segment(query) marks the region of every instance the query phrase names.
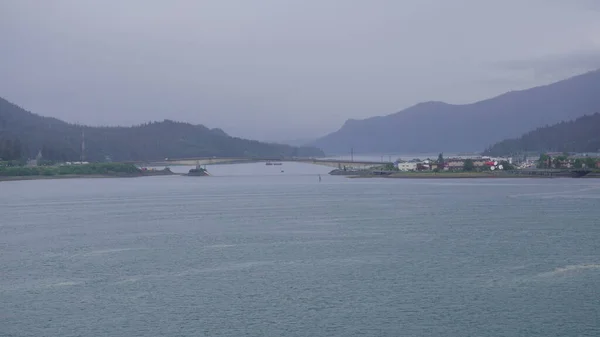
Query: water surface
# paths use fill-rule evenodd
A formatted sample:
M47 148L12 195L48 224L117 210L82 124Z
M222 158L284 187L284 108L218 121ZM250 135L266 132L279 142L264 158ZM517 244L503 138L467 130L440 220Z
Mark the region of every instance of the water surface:
M255 164L208 167L215 177L151 177L128 179L85 179L0 182L0 336L596 336L600 335L600 181L571 179L465 180L349 179L324 175L328 168L288 163L276 168Z

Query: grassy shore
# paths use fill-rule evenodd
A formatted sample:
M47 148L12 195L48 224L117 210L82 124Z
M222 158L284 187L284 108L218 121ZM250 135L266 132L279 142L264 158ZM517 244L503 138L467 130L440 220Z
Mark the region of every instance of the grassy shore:
M93 174L73 174L69 175L65 175L43 176L38 175L36 176L0 176L0 182L5 181L12 181L35 180L44 180L65 179L88 178L125 178L142 177L142 175L129 175L125 176L111 175L105 174L107 175Z
M160 170L142 170L135 166L130 164L110 163L97 163L91 164L66 166L34 167L0 167L0 181L36 180L49 179L97 178L127 178L164 175L174 175L174 173L168 169Z

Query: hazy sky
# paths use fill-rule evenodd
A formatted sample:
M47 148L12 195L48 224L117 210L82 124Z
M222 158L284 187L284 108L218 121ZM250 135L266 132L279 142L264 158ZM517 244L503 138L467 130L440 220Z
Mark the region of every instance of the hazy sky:
M316 137L338 129L346 119L389 114L422 101L440 100L452 103L467 103L508 91L547 83L600 67L600 1L594 0L178 0L0 0L0 96L34 112L76 122L97 125L127 125L167 118L218 127L233 135L264 140L279 140Z

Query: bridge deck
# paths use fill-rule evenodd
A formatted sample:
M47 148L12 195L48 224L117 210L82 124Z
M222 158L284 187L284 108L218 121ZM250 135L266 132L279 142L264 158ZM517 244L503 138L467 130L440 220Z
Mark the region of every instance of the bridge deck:
M237 163L260 162L289 162L312 163L318 164L319 163L325 163L347 165L381 165L390 164L387 162L363 161L351 161L339 159L302 158L267 158L245 157L203 157L199 158L167 158L163 161L145 161L131 162L137 164L159 163L164 164L191 163L201 162L202 164L213 163L217 164L220 163Z

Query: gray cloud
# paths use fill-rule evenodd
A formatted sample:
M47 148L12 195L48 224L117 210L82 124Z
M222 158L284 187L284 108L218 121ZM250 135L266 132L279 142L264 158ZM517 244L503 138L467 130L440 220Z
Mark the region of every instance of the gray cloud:
M596 0L575 0L573 1L575 5L578 5L584 8L592 10L600 11L600 2Z
M529 59L504 61L497 63L495 72L486 79L479 82L488 87L496 86L500 88L508 86L513 90L523 89L537 85L555 82L573 75L593 70L600 69L600 49L596 50L585 50L567 53L563 54L551 55Z
M0 95L38 113L90 124L130 124L167 118L220 127L233 135L274 140L314 137L338 128L348 118L361 118L393 112L421 101L442 100L457 103L474 101L512 89L546 83L548 75L566 77L599 65L591 59L600 46L600 21L593 1L523 0L490 1L478 0L320 0L256 0L177 0L169 1L147 0L110 1L88 0L0 0Z
M549 55L542 57L526 60L515 60L502 62L498 65L506 70L524 71L531 72L535 77L543 80L548 79L555 80L574 73L584 72L590 70L600 68L600 48L596 50L587 50L563 54L553 55Z

